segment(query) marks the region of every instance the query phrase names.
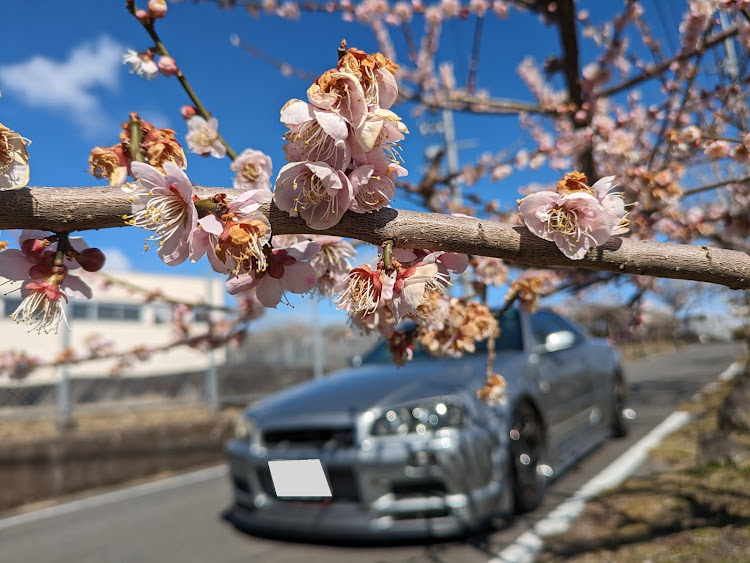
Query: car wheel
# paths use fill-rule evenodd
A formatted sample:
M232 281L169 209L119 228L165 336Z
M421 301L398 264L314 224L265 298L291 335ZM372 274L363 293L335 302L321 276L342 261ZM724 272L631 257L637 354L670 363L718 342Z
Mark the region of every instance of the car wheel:
M612 394L613 394L612 401L613 406L611 431L614 437L622 437L626 436L629 430L628 419L624 416L627 400L627 388L622 378L616 376Z
M535 410L527 403L521 403L515 408L510 433L509 459L511 464L512 487L515 512L520 514L535 509L541 502L546 489L548 478L539 470L546 461L546 440L543 427Z

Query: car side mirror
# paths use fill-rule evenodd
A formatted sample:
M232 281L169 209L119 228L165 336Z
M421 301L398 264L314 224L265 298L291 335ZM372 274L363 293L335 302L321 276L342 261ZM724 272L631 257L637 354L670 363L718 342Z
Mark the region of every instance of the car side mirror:
M537 346L536 353L550 353L567 349L572 347L575 343L577 338L575 332L564 330L548 334L544 344Z

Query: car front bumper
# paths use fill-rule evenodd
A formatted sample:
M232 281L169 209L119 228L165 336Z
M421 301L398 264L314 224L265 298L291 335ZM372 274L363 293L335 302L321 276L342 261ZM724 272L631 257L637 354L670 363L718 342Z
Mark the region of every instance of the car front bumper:
M337 540L445 537L465 534L480 525L489 517L507 508L507 482L503 479L505 459L500 456L503 451L488 432L480 428L439 430L430 436L371 438L348 448L284 448L268 449L234 439L227 444L226 451L235 497L234 521L243 526L262 532L290 536ZM331 499L289 500L276 497L268 468L268 460L320 459L332 491Z

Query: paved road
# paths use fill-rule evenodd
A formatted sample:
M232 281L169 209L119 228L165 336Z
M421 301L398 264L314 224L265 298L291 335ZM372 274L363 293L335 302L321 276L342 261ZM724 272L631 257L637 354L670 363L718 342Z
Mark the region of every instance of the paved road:
M379 547L337 547L284 542L250 536L236 530L222 519L222 514L230 505L230 490L226 477L218 477L164 491L147 494L3 529L0 519L0 563L50 563L131 563L135 561L151 561L189 563L262 561L272 563L300 562L371 563L485 562L508 545L534 522L571 494L660 422L681 402L686 400L728 366L740 351L736 346L721 344L683 348L678 353L656 356L628 364L626 370L631 386L631 406L639 413L630 435L624 439L611 441L596 450L577 466L555 481L549 491L544 506L509 525L498 522L496 531L466 540L428 544Z

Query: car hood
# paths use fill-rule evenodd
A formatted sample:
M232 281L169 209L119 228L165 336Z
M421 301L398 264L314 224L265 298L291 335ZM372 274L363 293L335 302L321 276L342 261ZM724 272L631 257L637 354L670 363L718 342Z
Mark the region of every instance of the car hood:
M325 378L297 385L258 402L247 413L263 426L291 425L303 419L306 423L313 423L318 419L336 415L350 419L369 409L383 408L431 397L458 393L472 386L471 379L483 376L484 359L477 358L466 360L450 360L415 362L401 368L391 364L367 365L337 372ZM502 360L502 354L498 354L498 361Z

